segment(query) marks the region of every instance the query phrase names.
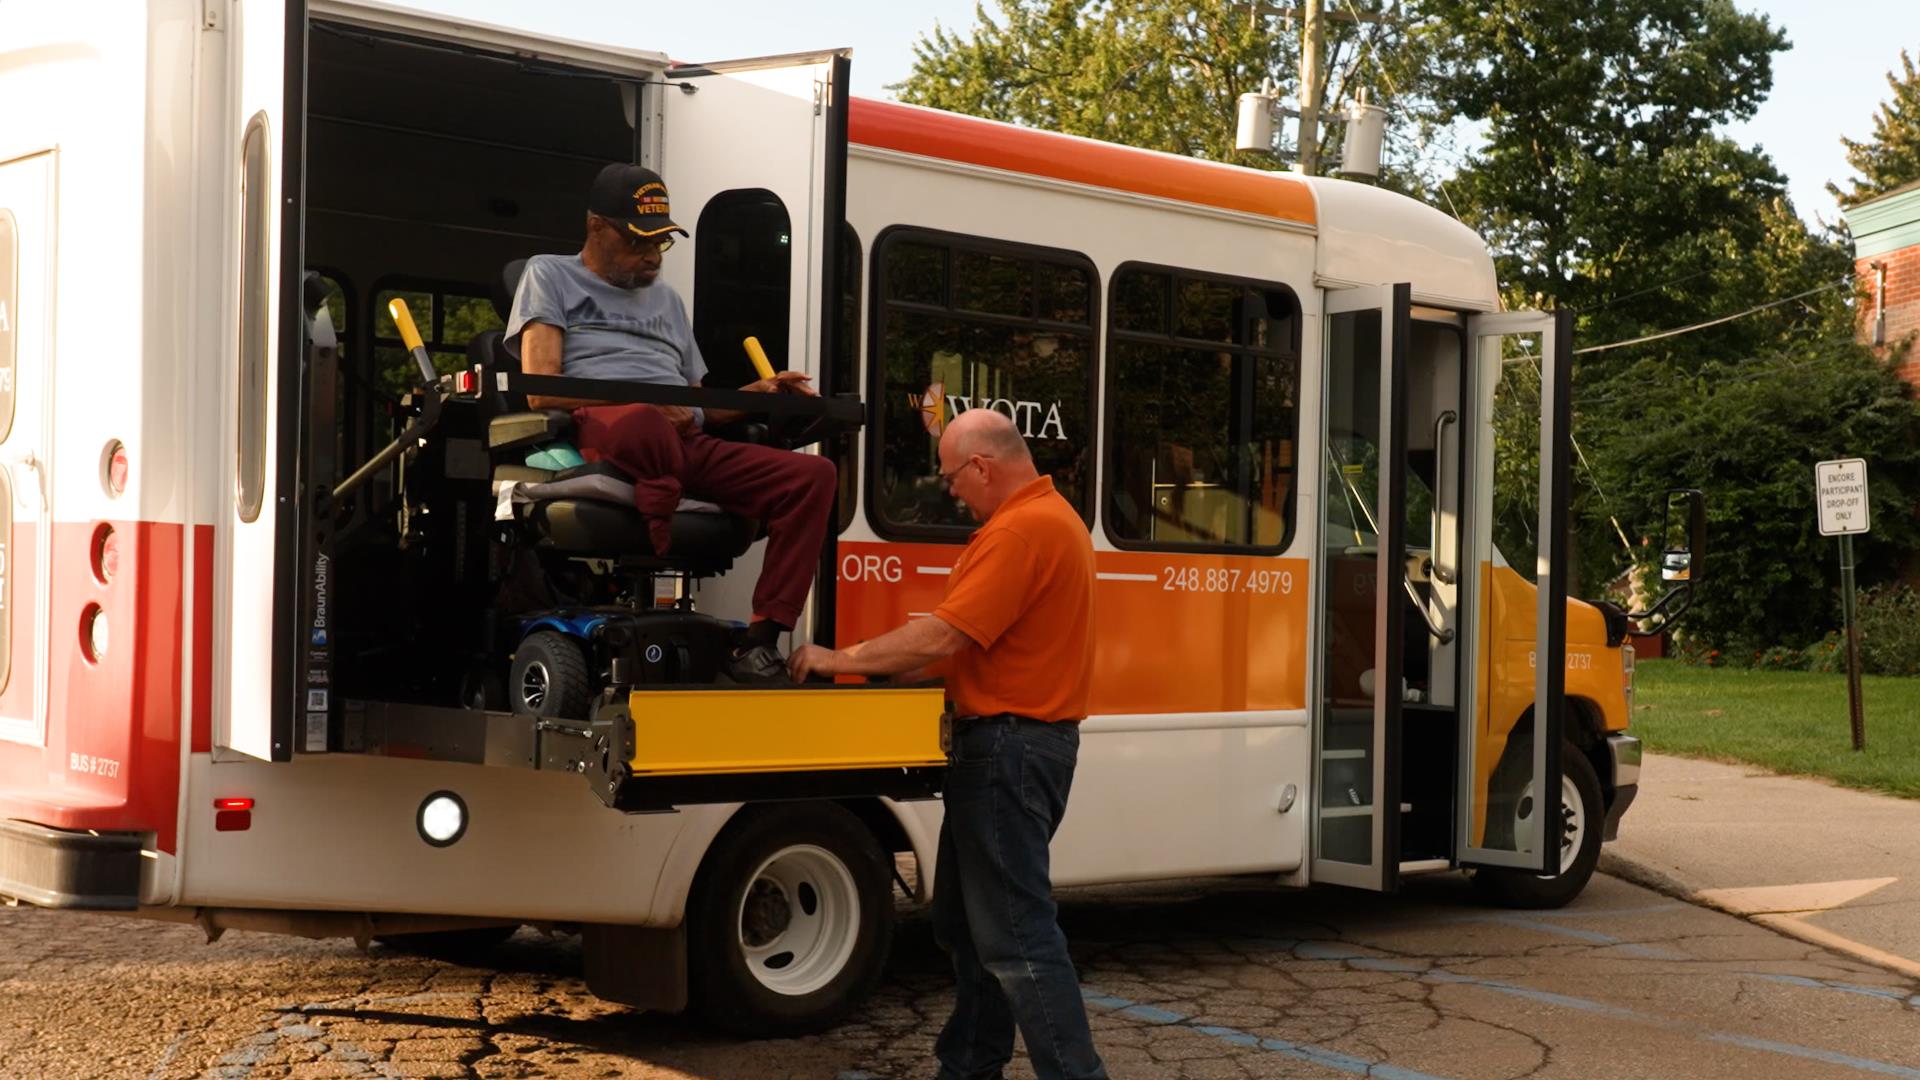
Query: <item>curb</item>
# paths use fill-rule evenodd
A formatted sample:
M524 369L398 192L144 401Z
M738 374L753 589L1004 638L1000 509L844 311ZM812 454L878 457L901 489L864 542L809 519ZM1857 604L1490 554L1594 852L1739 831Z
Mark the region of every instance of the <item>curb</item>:
M1807 923L1791 914L1775 913L1753 914L1732 909L1700 895L1700 890L1662 870L1603 848L1596 870L1690 904L1724 913L1792 938L1913 979L1920 979L1920 962L1860 943Z

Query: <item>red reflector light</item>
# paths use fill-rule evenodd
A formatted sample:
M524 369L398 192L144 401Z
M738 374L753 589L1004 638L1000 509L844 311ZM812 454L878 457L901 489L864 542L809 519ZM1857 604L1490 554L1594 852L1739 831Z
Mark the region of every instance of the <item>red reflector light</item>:
M216 813L215 825L216 831L246 831L250 829L251 821L251 812L247 810L221 810Z
M237 798L221 798L214 800L214 805L217 810L230 811L243 811L250 810L254 805L254 800L249 797L239 797Z

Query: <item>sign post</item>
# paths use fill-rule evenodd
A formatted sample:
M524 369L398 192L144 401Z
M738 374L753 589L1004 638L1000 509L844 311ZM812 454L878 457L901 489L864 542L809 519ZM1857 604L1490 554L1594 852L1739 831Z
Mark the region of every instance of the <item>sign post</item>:
M1857 458L1825 461L1816 464L1816 489L1820 533L1839 537L1841 580L1848 655L1849 710L1853 749L1859 751L1865 748L1864 720L1861 700L1859 638L1856 616L1855 565L1852 538L1854 534L1867 532L1871 521L1865 461Z

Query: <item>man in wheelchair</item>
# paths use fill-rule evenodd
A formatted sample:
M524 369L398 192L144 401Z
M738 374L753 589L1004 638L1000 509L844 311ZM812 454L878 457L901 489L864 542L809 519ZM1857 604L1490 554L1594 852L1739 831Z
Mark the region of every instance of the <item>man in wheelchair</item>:
M670 553L673 516L683 497L703 500L766 525L767 549L752 601L752 619L726 665L735 682L786 682L778 636L796 624L818 565L835 491L836 467L825 457L715 438L706 429L739 420L743 414L643 404L604 404L582 399L529 395L532 408L571 410L583 458L610 462L633 477L634 506L645 517L655 556ZM600 171L589 192L586 241L577 256L539 255L529 259L515 291L504 340L525 373L699 387L707 372L682 297L658 279L663 254L685 230L671 221L667 189L658 174L637 165L613 164ZM807 375L781 372L741 388L749 391L814 395Z

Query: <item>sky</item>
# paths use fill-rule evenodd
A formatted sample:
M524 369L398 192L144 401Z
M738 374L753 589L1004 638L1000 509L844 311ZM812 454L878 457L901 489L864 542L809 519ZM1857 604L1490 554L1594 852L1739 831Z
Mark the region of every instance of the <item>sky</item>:
M976 25L974 0L836 0L826 3L796 3L791 0L684 0L679 4L624 0L389 0L417 8L563 36L663 52L680 60L700 61L839 47L852 47L854 93L867 97L891 97L885 87L904 79L911 69L914 43L937 25L963 32ZM1762 146L1789 180L1791 197L1802 218L1834 220L1838 211L1823 185L1850 176L1839 137L1843 134L1858 140L1871 136L1873 111L1890 93L1884 74L1897 67L1901 47L1920 54L1920 11L1911 0L1734 0L1740 9L1762 13L1786 30L1793 49L1775 57L1773 93L1752 120L1731 126L1727 134L1743 143Z

